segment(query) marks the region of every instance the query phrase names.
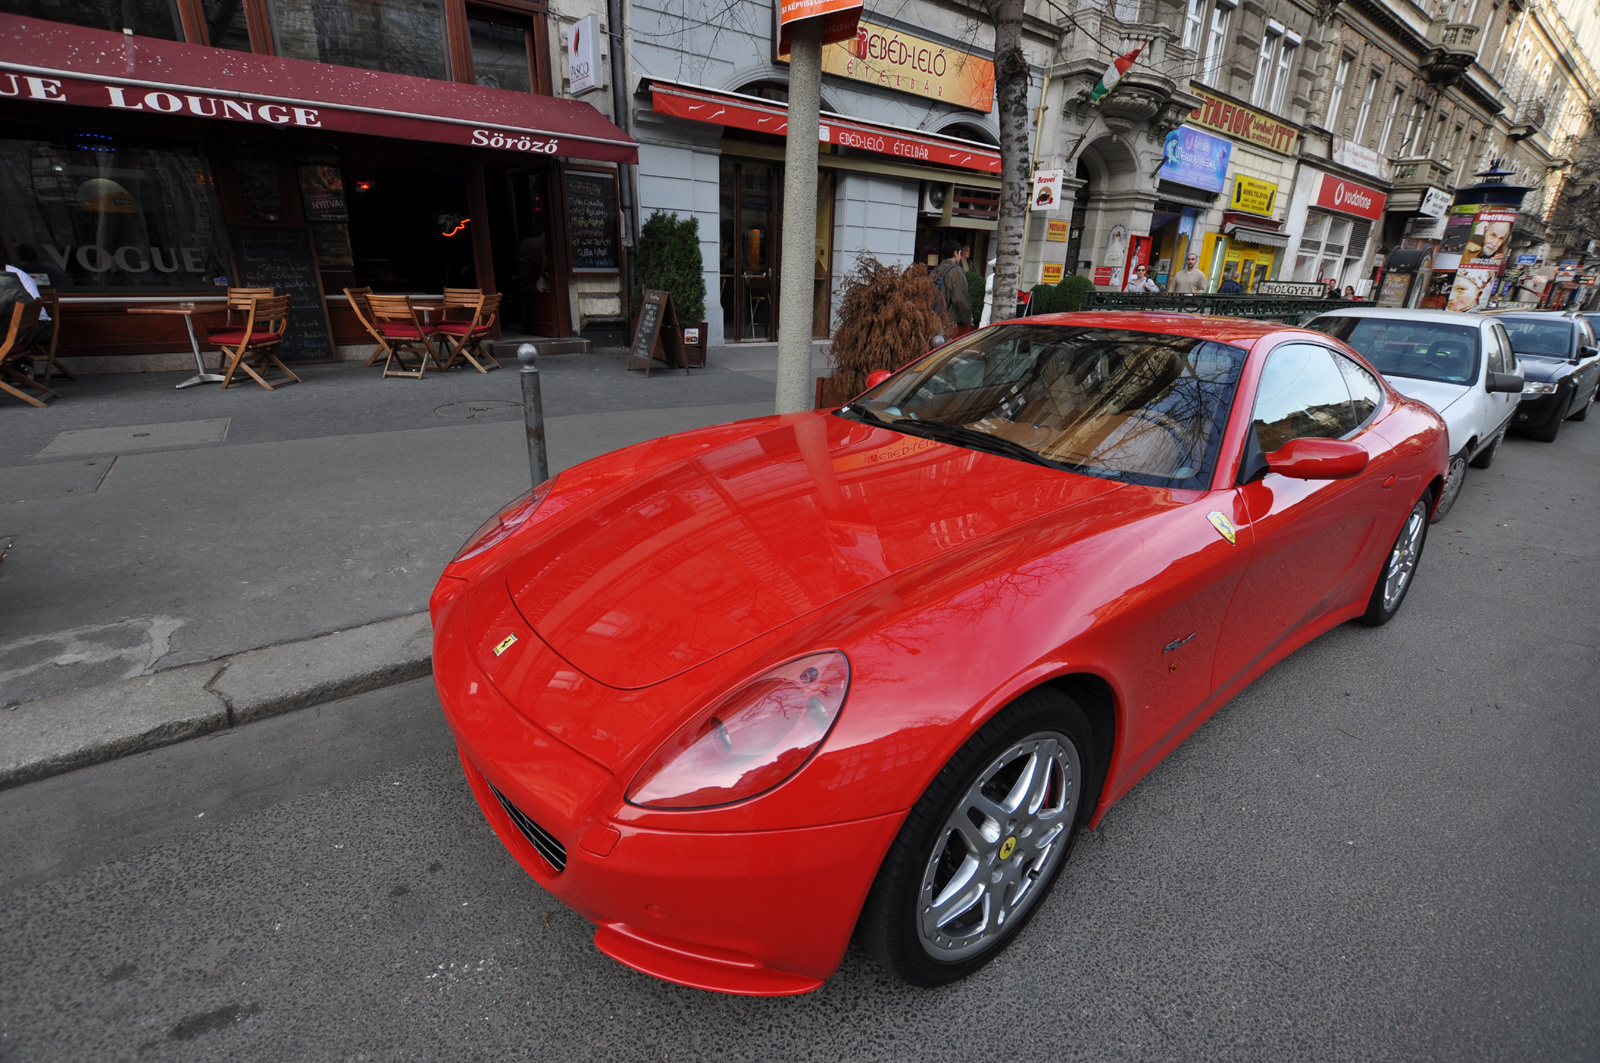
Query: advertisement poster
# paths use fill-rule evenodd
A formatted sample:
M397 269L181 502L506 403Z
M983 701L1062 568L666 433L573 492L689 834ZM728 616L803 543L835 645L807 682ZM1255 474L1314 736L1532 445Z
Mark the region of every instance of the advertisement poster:
M340 168L335 165L300 163L297 167L305 219L309 222L341 222L348 221L345 193Z
M1460 268L1456 272L1444 306L1447 311L1463 312L1486 307L1493 293L1498 273L1497 268Z
M1157 173L1160 179L1216 193L1224 191L1232 141L1212 136L1187 126L1181 126L1166 136L1164 151L1165 160Z
M1278 184L1240 174L1236 176L1231 205L1235 210L1266 216L1272 213L1278 188Z
M1059 211L1064 170L1038 170L1034 176L1031 200L1031 208L1035 211Z
M1051 284L1058 284L1062 279L1064 268L1063 264L1055 263L1045 263L1042 269L1042 283Z
M1070 234L1070 223L1066 221L1050 220L1047 227L1046 242L1067 242Z
M1515 211L1492 210L1477 212L1472 228L1462 249L1461 266L1497 269L1504 264L1509 244L1511 231L1517 216Z
M1473 230L1478 210L1478 205L1467 205L1453 208L1446 223L1445 231L1438 250L1442 253L1454 253L1459 254L1463 252L1468 238Z

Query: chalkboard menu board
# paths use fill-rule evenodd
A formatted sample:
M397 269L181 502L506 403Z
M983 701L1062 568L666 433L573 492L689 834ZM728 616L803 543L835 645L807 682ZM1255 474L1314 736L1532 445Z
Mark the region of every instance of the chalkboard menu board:
M272 288L278 293L292 295L289 324L277 354L286 362L302 362L334 359L335 353L321 284L308 232L302 228L271 226L239 226L230 229L235 267L234 286Z
M575 273L614 272L620 270L620 225L615 172L564 170L564 181L571 270Z
M642 304L635 335L626 368L631 370L637 362L642 362L647 377L655 360L660 359L670 367L684 369L689 374L690 364L669 292L647 289Z

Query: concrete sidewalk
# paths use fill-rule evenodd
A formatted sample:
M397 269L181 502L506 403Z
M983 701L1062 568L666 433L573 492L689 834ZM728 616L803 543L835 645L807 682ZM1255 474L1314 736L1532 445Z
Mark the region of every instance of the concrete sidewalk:
M188 665L237 667L244 653L421 613L440 569L473 527L529 483L516 369L482 375L460 370L419 380L379 379L377 370L346 364L305 367L305 382L269 393L256 387L172 389L182 373L81 377L45 410L8 408L0 412L0 538L16 540L0 571L0 706L29 702L102 687ZM540 363L551 465L555 471L624 445L683 429L768 414L774 401L775 347L715 348L706 369L693 373L625 371L623 350L554 357ZM197 718L216 719L210 705Z

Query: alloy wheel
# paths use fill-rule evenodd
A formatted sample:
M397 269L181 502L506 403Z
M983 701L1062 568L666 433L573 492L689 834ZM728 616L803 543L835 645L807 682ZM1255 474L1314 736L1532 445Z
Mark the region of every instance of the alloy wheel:
M1426 516L1425 508L1419 504L1410 514L1401 535L1397 539L1388 561L1385 580L1383 605L1386 612L1396 608L1415 569L1419 556Z
M1038 899L1065 851L1077 813L1082 787L1082 760L1076 745L1060 732L1041 732L1018 741L986 766L956 804L937 837L925 868L918 900L918 937L927 954L942 961L957 961L982 951Z

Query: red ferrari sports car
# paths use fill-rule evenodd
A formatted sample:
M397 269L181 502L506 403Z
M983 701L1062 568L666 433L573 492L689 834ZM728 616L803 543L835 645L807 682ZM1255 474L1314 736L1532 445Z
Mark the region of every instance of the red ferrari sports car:
M597 925L596 946L627 966L684 985L751 995L802 994L834 973L852 936L897 977L926 987L956 980L990 960L1022 929L1056 879L1076 837L1235 692L1298 647L1347 619L1378 626L1396 615L1409 588L1448 463L1445 426L1430 409L1397 393L1353 351L1325 334L1272 324L1174 315L1079 313L1000 323L938 348L837 410L770 417L682 433L627 448L564 471L493 516L448 565L432 597L435 683L474 795L505 846L539 884Z

